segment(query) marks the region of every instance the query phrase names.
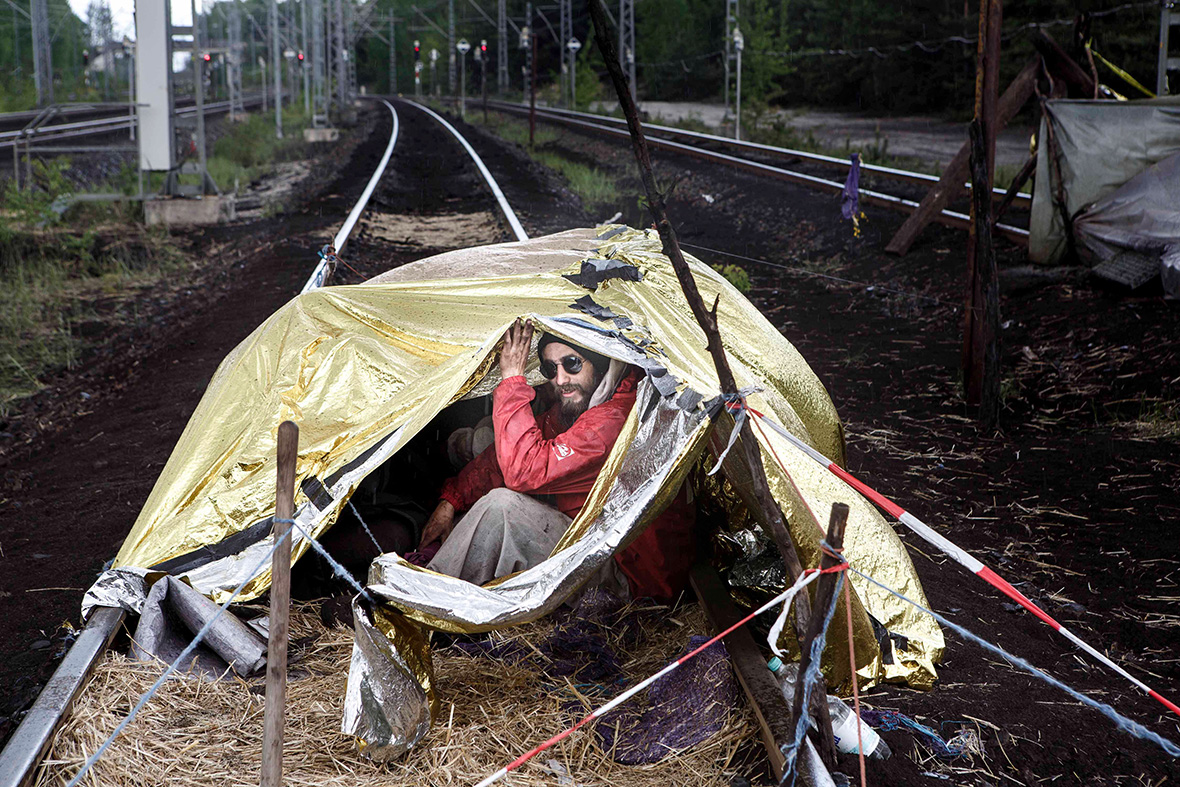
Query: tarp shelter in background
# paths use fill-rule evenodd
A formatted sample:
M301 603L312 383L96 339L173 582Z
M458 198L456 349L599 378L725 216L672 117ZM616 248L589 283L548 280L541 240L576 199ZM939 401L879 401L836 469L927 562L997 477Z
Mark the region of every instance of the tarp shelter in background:
M657 515L688 478L700 504L719 512L721 553L750 591L771 592L782 582L781 559L755 519L748 472L734 449L714 477L698 472L722 453L732 427L703 337L655 233L619 228L572 231L527 241L451 252L404 266L363 285L332 287L301 294L275 313L225 359L211 382L110 571L89 592L86 602L136 607L135 577L149 567L181 577L218 602L245 580L244 600L258 596L270 585L269 564L250 575L271 546L277 426L288 418L300 424L295 522L314 537L329 529L357 486L453 402L489 394L499 382L496 346L507 327L522 314L569 341L639 367L645 372L635 406L585 505L547 561L481 587L410 565L392 553L373 562L368 591L380 605L354 605L357 626L343 728L378 758L397 757L427 732L437 708L426 630L481 632L535 620L557 607ZM839 463L845 455L841 423L827 393L800 355L740 293L708 266L688 258L705 301L720 297L718 321L738 384L750 391L749 404ZM819 565L821 532L809 510L825 518L834 501L851 506L844 551L852 565L923 604L924 594L904 546L873 506L773 431L760 436L769 481L805 565ZM931 687L944 641L936 622L870 584L851 577L857 669L866 682L895 681ZM834 626L825 668L830 685L840 687L849 679L845 628ZM533 385L543 384L534 351L526 374ZM292 560L307 552L308 540L298 536Z
M1174 158L1180 154L1180 97L1133 101L1052 100L1045 103L1046 112L1040 124L1038 156L1030 226L1029 258L1036 263L1052 264L1063 258L1072 242L1082 257L1095 264L1108 263L1127 253L1159 262L1169 294L1180 295L1180 205L1176 200L1180 167Z

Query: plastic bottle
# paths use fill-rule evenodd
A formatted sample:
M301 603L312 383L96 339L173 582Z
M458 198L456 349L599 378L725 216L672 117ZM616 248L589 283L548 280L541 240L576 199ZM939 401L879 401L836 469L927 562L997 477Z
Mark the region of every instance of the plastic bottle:
M827 701L833 729L833 736L838 750L843 753L851 754L858 753L857 722L860 726L860 736L869 757L877 759L888 759L892 752L874 729L858 718L851 708L839 697L827 695ZM777 657L772 657L768 662L768 667L778 679L784 695L789 704L794 701L795 687L797 679L798 665L794 663L785 664Z

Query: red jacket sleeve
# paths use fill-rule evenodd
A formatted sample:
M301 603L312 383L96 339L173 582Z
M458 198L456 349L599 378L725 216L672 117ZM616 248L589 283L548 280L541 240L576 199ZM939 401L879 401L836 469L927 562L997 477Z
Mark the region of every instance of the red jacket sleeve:
M494 392L493 417L495 429L495 451L505 487L525 494L558 494L574 491L584 491L593 483L618 437L635 398L619 396L582 414L571 428L551 439L546 439L531 409L535 392L522 375L503 380Z
M505 486L497 459L495 444L489 446L461 470L458 475L445 481L441 491L440 498L452 504L457 511L464 511L468 509L485 494L493 489Z

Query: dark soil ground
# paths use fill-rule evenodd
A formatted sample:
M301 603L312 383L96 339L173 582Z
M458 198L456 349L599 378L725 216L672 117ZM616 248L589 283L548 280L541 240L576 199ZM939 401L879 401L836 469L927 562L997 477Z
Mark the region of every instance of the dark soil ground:
M870 208L863 236L855 238L832 197L661 153L656 158L660 183L676 183L669 209L687 250L709 262L742 264L754 283L750 297L802 352L827 386L847 426L850 470L995 568L1084 639L1168 697L1180 673L1180 541L1174 533L1180 518L1179 308L1155 291L1128 295L1079 276L1048 283L1019 273L1020 250L1001 247L1004 393L1001 430L983 433L958 390L964 235L935 226L900 260L881 251L902 217ZM58 623L76 620L80 593L117 549L220 358L303 283L318 248L338 224L384 146L385 109L373 109L349 142L325 154L309 182L305 202L272 219L179 234L176 240L204 262L194 280L146 297L141 323L112 339L79 373L61 378L5 426L0 536L3 563L0 608L2 739L48 675L67 641ZM948 737L968 726L979 733L984 753L941 763L904 730L883 734L895 757L869 766L871 784L1159 784L1180 777L1180 765L1155 745L1133 739L1092 710L947 632L947 653L933 692L878 686L867 698L875 707L900 710ZM902 531L933 606L949 617L1169 738L1180 738L1179 720L918 539ZM434 126L403 105L400 150L376 199L380 211L465 215L492 209L470 166L458 163ZM461 123L533 235L586 224L589 215L555 177L530 162L523 152ZM649 222L638 210L631 152L600 139L564 132L549 147L579 161L591 160L619 176L625 195L618 207L632 226ZM395 243L365 223L346 255L349 281L440 250L425 239Z

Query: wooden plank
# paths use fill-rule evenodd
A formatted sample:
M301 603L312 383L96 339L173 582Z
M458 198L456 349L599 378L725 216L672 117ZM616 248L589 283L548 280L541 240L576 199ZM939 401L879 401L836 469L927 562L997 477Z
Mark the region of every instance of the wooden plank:
M952 198L961 192L962 185L968 178L970 146L966 141L963 146L947 165L938 183L927 193L916 210L910 216L886 246L886 251L899 255L905 255L926 226L940 215ZM1041 59L1034 57L1025 66L1000 97L996 107L996 133L1005 127L1034 94Z
M774 676L767 667L764 656L747 628L743 627L727 635L724 640L733 667L757 721L760 734L776 779L780 781L785 762L779 745L794 736L789 707ZM707 564L697 564L690 574L691 584L714 630L723 631L743 617L734 604L725 585L715 570ZM808 739L800 756L800 775L804 783L813 787L834 787L833 781L811 743Z
M276 508L273 534L275 539L284 539L272 555L272 580L270 592L270 622L269 629L261 777L261 787L282 787L282 757L287 669L287 650L289 631L291 538L283 538L291 530L291 524L279 520L290 520L294 513L294 488L298 442L298 428L292 421L284 421L278 428Z

